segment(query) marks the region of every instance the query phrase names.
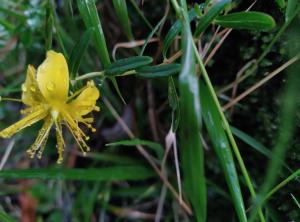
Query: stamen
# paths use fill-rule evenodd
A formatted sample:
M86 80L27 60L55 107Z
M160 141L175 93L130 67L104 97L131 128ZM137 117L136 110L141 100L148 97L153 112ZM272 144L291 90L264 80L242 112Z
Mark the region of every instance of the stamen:
M45 122L39 132L38 136L35 141L32 145L27 151L31 158L33 158L39 149L38 158L41 158L42 154L48 138L50 130L52 126L53 122L52 118L49 115L45 120Z

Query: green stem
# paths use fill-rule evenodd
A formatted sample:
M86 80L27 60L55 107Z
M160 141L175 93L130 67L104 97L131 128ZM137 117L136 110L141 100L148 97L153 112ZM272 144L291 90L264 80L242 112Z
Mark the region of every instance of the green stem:
M74 80L73 80L74 82L86 79L91 78L102 76L103 78L105 71L101 71L99 72L94 72L88 73L84 75L78 77Z
M195 45L195 43L193 43L193 48L197 59L200 66L200 69L203 75L203 77L206 83L215 103L218 109L218 111L224 125L225 130L227 134L233 150L240 166L243 175L251 195L254 200L256 197L256 193L253 186L249 175L236 143L232 133L228 122L222 110L222 108L219 102L216 94L214 90L202 60ZM261 209L257 209L260 217L261 222L265 222L266 221L264 217Z
M292 180L296 178L300 173L300 169L299 169L296 171L284 180L281 182L270 191L269 190L268 194L264 197L262 202L265 202L267 200L276 192L287 184Z

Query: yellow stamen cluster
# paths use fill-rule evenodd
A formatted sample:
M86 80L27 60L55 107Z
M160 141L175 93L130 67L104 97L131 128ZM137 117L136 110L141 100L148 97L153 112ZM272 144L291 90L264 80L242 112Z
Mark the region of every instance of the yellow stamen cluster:
M57 53L53 51L48 51L46 60L40 65L37 71L30 65L28 66L26 79L22 87L22 101L27 107L20 112L26 116L16 123L1 131L0 132L0 137L5 138L9 138L20 130L41 120L45 121L35 141L27 152L32 159L36 154L39 159L41 157L51 129L53 125L55 126L57 143L58 157L57 163L61 163L63 159L63 153L65 146L62 130L62 124L66 125L75 139L80 148L84 154L90 150L89 146L84 142L90 138L79 128L80 122L90 128L93 133L97 130L92 127L93 118L89 118L83 117L93 111L100 111L99 107L95 104L100 94L93 81L89 81L86 86L76 92L72 95L68 97L69 87L69 76L68 67L65 58L61 53Z

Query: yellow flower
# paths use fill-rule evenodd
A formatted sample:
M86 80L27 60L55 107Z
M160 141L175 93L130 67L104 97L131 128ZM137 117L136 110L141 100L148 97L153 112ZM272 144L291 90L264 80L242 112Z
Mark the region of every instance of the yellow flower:
M0 137L5 138L9 138L20 130L33 124L43 119L44 123L34 143L27 151L32 159L37 152L38 158L41 158L51 127L54 125L56 130L56 134L58 154L58 158L57 162L61 163L63 159L63 153L65 145L62 132L63 123L70 131L84 154L90 149L84 140L90 139L79 127L79 123L84 124L94 132L95 130L91 125L93 118L85 118L84 116L91 112L101 110L96 105L96 100L99 98L100 94L93 81L89 81L87 85L70 96L68 96L69 88L69 76L68 67L65 58L61 53L57 53L53 51L48 51L45 61L40 65L36 71L34 67L29 65L27 70L27 74L25 82L22 86L22 101L27 107L20 112L26 116L24 118L0 132Z

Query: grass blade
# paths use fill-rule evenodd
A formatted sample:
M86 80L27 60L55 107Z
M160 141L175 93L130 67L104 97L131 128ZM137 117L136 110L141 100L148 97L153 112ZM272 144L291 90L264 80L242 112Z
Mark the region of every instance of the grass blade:
M213 145L215 151L221 164L231 196L236 212L240 221L247 221L244 203L239 183L238 175L236 169L231 150L228 139L223 127L221 117L220 117L216 107L206 85L202 84L200 86L200 93L202 112L203 118L209 135Z
M88 30L89 28L93 29L93 41L103 66L105 68L110 64L110 60L106 43L104 34L103 32L101 23L94 0L77 0L77 4L81 15Z
M84 33L80 39L76 44L73 49L70 56L69 63L69 67L71 79L75 79L77 77L79 66L86 49L87 49L92 33L92 29L88 29L88 30L84 32Z
M100 181L123 180L140 180L149 178L155 175L151 169L145 167L139 166L120 166L118 167L110 167L95 169L90 168L88 169L34 169L22 169L4 170L0 171L0 178L5 179L40 179L47 180L51 179L62 180L70 180L93 181Z
M193 39L191 33L190 26L186 11L182 17L183 30L182 28L182 46L183 52L182 63L182 67L179 78L180 104L181 121L179 126L180 132L180 143L182 162L182 166L184 178L183 182L184 184L184 190L193 207L195 216L198 222L204 222L206 219L206 185L204 171L204 158L200 135L201 121L198 78L196 74L196 67L192 44Z
M128 14L128 12L126 2L125 0L113 0L113 4L118 18L121 25L126 35L129 40L133 40L134 39L133 37L130 20Z

